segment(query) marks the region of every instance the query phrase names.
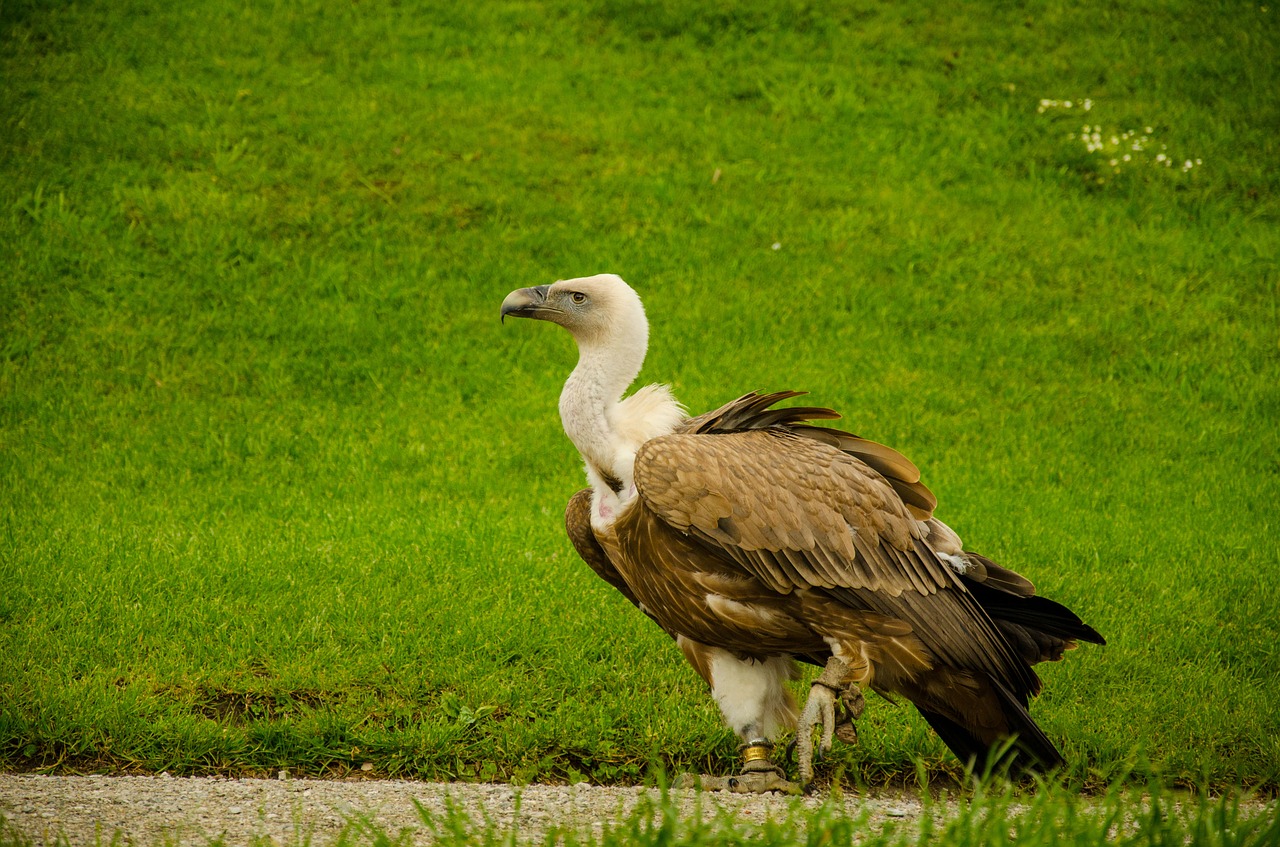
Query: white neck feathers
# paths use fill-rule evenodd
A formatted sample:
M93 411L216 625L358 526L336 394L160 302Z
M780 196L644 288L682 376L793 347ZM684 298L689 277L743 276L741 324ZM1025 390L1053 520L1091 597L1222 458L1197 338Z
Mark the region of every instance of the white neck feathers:
M624 400L622 395L639 374L647 351L648 325L641 302L628 287L610 302L609 321L594 333L574 333L579 347L579 361L565 384L558 404L564 430L583 457L599 508L603 496L616 508L630 497L633 480L633 464L636 451L647 439L670 432L684 416L683 410L664 386L647 386Z
M603 474L611 474L621 481L620 468L615 468L620 448L624 447L615 426L616 410L624 392L638 374L643 363L647 344L647 327L643 327L643 332L631 338L629 344L607 344L579 341L580 354L578 363L566 382L560 398L560 414L565 431L585 460ZM629 483L629 461L626 475Z

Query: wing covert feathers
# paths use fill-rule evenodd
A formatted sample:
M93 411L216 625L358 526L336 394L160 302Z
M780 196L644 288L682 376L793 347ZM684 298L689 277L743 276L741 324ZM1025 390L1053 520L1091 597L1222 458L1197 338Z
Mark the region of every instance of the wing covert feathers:
M837 429L809 425L810 420L837 420L842 416L833 410L821 407L793 407L770 409L777 402L799 396L805 392L784 391L767 394L749 393L711 412L690 419L677 431L692 434L722 434L782 427L793 433L825 444L857 458L883 477L895 491L916 520L928 520L937 504L936 498L922 482L919 469L902 454L886 446Z
M722 548L775 591L783 594L797 587L862 588L896 595L907 589L927 594L956 583L953 573L933 557L916 554L917 522L884 479L856 458L818 442L775 429L745 431L716 437L676 434L649 440L637 454L634 467L635 484L645 503L673 527Z

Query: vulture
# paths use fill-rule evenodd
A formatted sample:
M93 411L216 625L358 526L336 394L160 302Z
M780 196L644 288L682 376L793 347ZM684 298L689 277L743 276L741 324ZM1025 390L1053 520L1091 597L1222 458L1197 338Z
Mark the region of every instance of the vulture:
M1042 686L1031 666L1060 658L1079 641L1103 644L1105 639L1064 606L1038 595L1028 579L964 548L957 533L933 515L936 500L913 463L892 448L813 422L841 417L829 408L776 406L801 392L748 393L706 414L690 417L665 385L649 385L623 396L642 368L648 345L648 322L640 298L618 275L604 274L514 290L502 302L501 315L549 321L571 332L580 355L558 398L563 429L582 457L589 486L572 497L566 511L566 531L583 561L668 634L709 687L726 723L741 741L742 772L730 778L705 778L703 787L749 792L802 790L813 782L815 753L830 752L833 736L853 743L866 690L910 701L960 760L980 764L1001 755L1016 768L1050 771L1063 765L1061 754L1028 713L1029 700ZM799 783L789 781L772 754L778 737L793 729ZM784 683L799 678L796 660L821 667L801 712Z

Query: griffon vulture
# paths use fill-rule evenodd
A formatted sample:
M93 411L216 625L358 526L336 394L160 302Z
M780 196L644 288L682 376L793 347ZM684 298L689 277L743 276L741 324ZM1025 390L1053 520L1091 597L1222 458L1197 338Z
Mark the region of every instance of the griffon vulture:
M563 428L584 460L589 486L570 499L566 514L568 536L586 563L670 635L709 686L726 722L742 741L743 773L713 786L742 791L796 790L770 756L778 733L794 728L800 784L812 782L815 729L820 753L830 749L833 733L852 742L866 689L910 700L960 760L981 759L1009 740L1022 765L1049 770L1062 764L1060 753L1027 712L1029 698L1041 688L1032 664L1057 659L1078 640L1105 643L1099 634L1062 605L1036 595L1030 581L964 548L955 532L932 515L936 501L910 460L888 447L810 421L839 418L831 409L772 406L799 393L747 394L709 413L690 418L665 385L648 385L623 398L647 355L648 323L638 294L617 275L604 274L516 290L504 299L500 314L550 321L571 332L580 354L558 401ZM800 716L784 682L797 677L796 659L822 667Z

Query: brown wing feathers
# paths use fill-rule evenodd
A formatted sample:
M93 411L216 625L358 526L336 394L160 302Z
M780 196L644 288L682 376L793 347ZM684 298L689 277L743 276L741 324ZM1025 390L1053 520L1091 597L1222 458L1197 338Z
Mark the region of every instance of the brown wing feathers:
M715 438L676 434L647 442L636 456L635 481L646 505L673 527L719 549L780 594L803 588L821 588L846 605L904 619L941 663L987 672L1024 699L1039 689L1039 681L952 572L918 538L914 520L881 477L857 459L812 440L775 428L745 430Z
M785 426L792 433L821 442L858 458L888 481L916 519L926 520L937 506L936 496L920 482L921 476L919 469L901 453L886 446L837 429L812 426L809 421L838 419L842 416L833 410L822 407L789 407L777 409L767 408L778 402L801 395L805 392L786 391L767 394L749 393L713 411L689 420L680 431L699 434L723 434Z
M1040 689L1031 663L1056 658L1077 639L1102 642L1101 636L1060 605L1035 596L1031 582L985 558L965 552L969 570L963 577L942 562L929 546L941 532L959 549L954 533L931 518L937 499L920 481L919 468L895 450L839 430L811 425L811 421L839 418L833 410L816 407L769 408L801 393L748 394L711 412L688 420L674 434L649 440L635 454L634 477L651 534L657 526L669 527L706 550L692 555L734 562L768 591L784 596L803 589L807 609L826 614L811 604L817 591L844 607L909 629L936 661L933 675L901 677L901 688L960 757L981 754L1002 735L1019 734L1019 746L1049 766L1059 762L1056 749L1026 712L1027 698ZM590 530L590 491L581 491L571 500L565 519L576 549L598 574L640 605ZM799 657L814 660L812 643L790 647Z
M806 392L784 391L764 395L749 393L717 409L688 420L680 431L689 433L706 434L735 432L801 423L812 420L837 419L842 416L830 409L818 407L790 407L778 409L769 409L775 403L802 395Z
M857 460L781 430L744 431L722 438L678 434L654 439L642 446L635 460L635 481L645 503L676 528L724 548L725 552L761 553L751 558L753 574L782 594L798 587L844 585L898 594L907 589L929 593L956 583L953 574L936 559L902 555L915 544L915 522L886 483Z

